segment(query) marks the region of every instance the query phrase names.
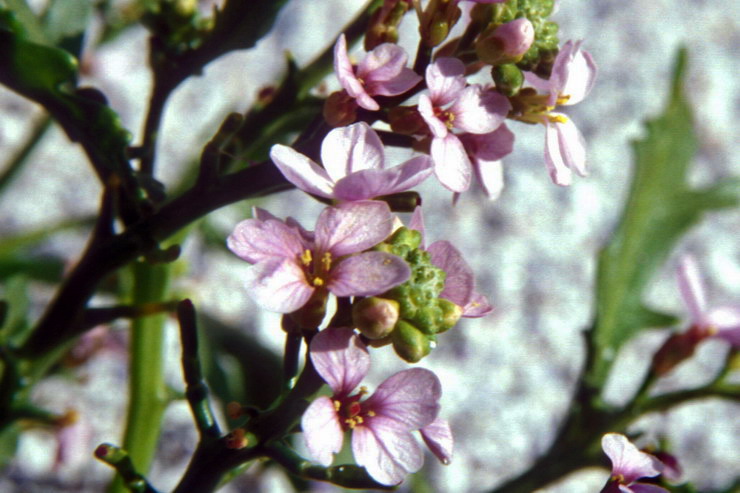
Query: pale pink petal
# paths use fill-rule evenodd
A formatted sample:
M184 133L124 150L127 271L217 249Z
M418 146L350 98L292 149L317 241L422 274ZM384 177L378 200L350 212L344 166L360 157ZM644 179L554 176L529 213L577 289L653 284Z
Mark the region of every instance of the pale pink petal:
M472 134L470 133L461 135L460 138L469 154L475 159L487 161L494 161L499 160L512 152L515 136L504 123L493 132L482 134Z
M453 123L455 127L474 134L485 134L493 131L501 125L511 109L511 105L508 98L494 91L487 91L478 85L472 85L465 89L449 110L455 116Z
M452 458L454 442L451 430L448 421L438 417L433 422L419 430L424 441L430 450L438 459L441 463L446 465L450 463Z
M400 165L381 170L369 169L356 172L338 181L334 189L335 197L341 200L356 201L406 191L417 185L427 178L432 172L432 160L427 156L418 156Z
M445 123L436 116L432 101L427 95L423 94L419 97L418 106L419 115L420 114L429 127L434 137L443 138L447 136L448 132L448 128Z
M372 84L368 84L368 90L372 95L393 96L403 94L417 85L422 79L422 78L412 70L407 68L404 68L399 75L392 79L385 81L373 81Z
M379 106L367 93L363 85L356 76L348 55L346 39L343 33L338 39L334 49L334 69L340 84L351 97L355 98L360 106L369 110L374 111L378 110Z
M693 323L698 323L703 320L707 305L705 291L698 266L693 256L685 255L680 258L677 272L678 280L678 284L681 295L688 310Z
M462 143L456 135L450 133L444 138L433 138L431 146L431 154L433 161L435 174L442 185L454 192L461 192L465 191L469 188L472 174L472 165Z
M463 258L459 251L449 242L444 240L440 240L431 244L427 249L431 256L431 260L433 264L446 272L445 286L440 296L453 302L461 307L465 307L472 299L474 291L474 275L472 269Z
M563 124L552 123L548 120L546 124L545 155L545 163L552 180L555 184L563 186L569 186L572 182L572 172L565 160L561 150L559 134L559 127Z
M470 302L463 307L463 312L462 316L468 318L479 318L484 316L493 311L493 308L488 301L486 297L477 292L474 292Z
M422 210L421 206L417 206L414 210L408 226L409 228L420 232L422 239L420 247L424 248L424 244L425 229Z
M567 118L565 122L553 124L556 128L560 149L561 156L568 167L576 172L581 176L587 176L586 161L586 147L585 140L575 124L571 119ZM557 113L552 113L552 115L557 115ZM558 115L563 117L565 115Z
M341 450L343 439L343 432L337 412L331 399L322 395L312 402L303 414L301 425L306 445L312 458L323 466L329 466L333 460L333 455Z
M343 397L349 395L359 384L368 372L370 365L370 357L366 347L359 338L351 329L341 328L328 328L321 331L313 337L310 346L310 358L317 372L332 389L336 397Z
M363 407L376 413L376 417L382 417L396 421L410 431L419 429L431 423L437 416L440 406L438 401L441 395L441 385L438 378L431 371L421 368L411 368L397 373L385 380L377 389L370 398L365 401ZM375 428L375 418L367 425Z
M639 450L623 435L615 433L607 433L602 438L602 449L612 462L612 476L622 476L624 479L624 483L629 484L643 477L653 477L659 475L663 468L663 464L655 457Z
M327 287L334 294L340 297L353 296L372 296L380 294L408 280L410 273L410 269L407 263L399 257L385 252L366 252L345 258L330 271L330 278Z
M633 493L671 493L667 489L654 485L646 483L635 483L629 486L629 490Z
M362 62L357 66L357 75L364 81L366 85L371 81L385 81L390 80L399 75L406 64L408 58L405 50L396 44L390 43L384 43L379 45L366 55Z
M446 57L438 59L427 67L426 72L426 83L431 95L431 99L436 106L443 106L457 99L461 91L465 88L466 81L464 77L465 69L463 62L458 59Z
M550 92L552 85L551 79L544 79L531 72L525 71L524 76L527 83L536 89L546 92Z
M287 146L278 144L271 147L270 156L273 162L285 177L289 181L302 190L312 194L328 198L332 197L333 181L323 168L304 155Z
M497 199L500 195L504 186L504 179L502 161L498 160L494 161L487 161L480 159L475 159L473 162L477 178L482 187L485 194L491 200Z
M248 219L238 223L232 233L227 239L227 246L231 251L244 260L252 264L259 262L266 259L276 257L294 259L302 253L305 248L299 233L295 229L276 219L270 219L266 221L261 221L257 219Z
M423 466L423 454L418 443L408 430L399 429L397 421L376 417L372 421L372 426L359 426L354 429L352 435L352 448L354 457L357 464L365 467L369 475L379 483L386 485L395 485L403 481L407 474L418 471Z
M294 259L288 259L273 257L258 263L248 270L246 282L248 293L259 305L268 310L280 313L290 313L302 307L315 291L306 281L304 272Z
M569 98L561 104L565 105L572 105L580 102L588 96L595 82L597 73L597 69L592 57L588 52L580 49L581 41L571 45L571 49L564 53L560 67L557 66L558 60L554 61L553 72L557 73L558 81L558 85L557 89L561 97L566 96ZM574 42L570 41L566 44Z
M378 201L358 201L344 203L324 209L318 218L315 232L317 252L329 252L335 257L356 253L372 247L386 239L392 231L393 225L393 217L387 203Z
M384 169L384 148L376 132L363 122L359 122L345 127L337 128L329 132L322 142L321 151L321 159L328 175L335 182L351 173L365 169Z

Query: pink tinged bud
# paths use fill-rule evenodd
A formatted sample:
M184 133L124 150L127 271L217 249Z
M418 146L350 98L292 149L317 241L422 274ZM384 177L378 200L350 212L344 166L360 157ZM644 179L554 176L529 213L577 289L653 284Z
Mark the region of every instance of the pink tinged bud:
M491 31L484 32L476 42L475 46L476 52L480 60L491 65L514 63L520 60L533 44L535 37L535 32L532 23L526 18L522 17L501 25Z
M359 331L369 339L380 339L385 337L390 334L399 318L399 303L393 300L375 297L366 298L354 303L352 307L353 323Z

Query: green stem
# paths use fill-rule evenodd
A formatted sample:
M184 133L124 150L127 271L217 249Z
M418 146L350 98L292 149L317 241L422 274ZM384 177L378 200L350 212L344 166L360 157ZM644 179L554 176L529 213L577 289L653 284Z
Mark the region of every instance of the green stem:
M149 469L154 457L163 415L168 402L164 378L164 315L137 318L132 325L130 345L130 365L129 404L123 448L127 451L136 470L145 475ZM171 264L150 265L142 262L136 262L132 264L134 282L132 303L163 302L167 296L171 274ZM110 493L123 493L128 489L118 476L109 489Z

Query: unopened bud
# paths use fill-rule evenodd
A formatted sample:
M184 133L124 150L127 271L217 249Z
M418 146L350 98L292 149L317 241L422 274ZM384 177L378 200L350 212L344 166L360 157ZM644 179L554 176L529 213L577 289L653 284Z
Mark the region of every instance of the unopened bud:
M501 25L493 29L488 29L481 34L475 44L476 53L480 60L491 65L497 65L507 63L514 63L520 60L533 44L535 37L535 31L531 22L526 18L522 17Z
M433 47L442 43L447 37L451 29L457 22L461 15L461 11L456 1L446 0L431 0L427 6L423 14L420 26L420 34L425 43L429 47Z
M237 419L243 415L243 410L242 406L238 402L232 401L227 404L226 408L226 412L228 417L233 420Z
M248 441L245 435L245 430L241 428L237 428L230 433L225 437L225 444L227 448L232 449L242 449L248 445Z
M354 303L352 307L352 316L355 327L366 337L371 340L383 338L390 334L397 322L399 317L399 303L393 300L376 297L368 297Z
M323 115L327 123L333 127L339 127L348 125L354 122L357 117L357 104L354 99L349 96L345 91L339 91L331 94L325 101L323 109Z
M661 348L654 354L652 365L652 372L659 377L663 376L669 372L679 364L693 355L698 344L710 334L695 325L687 331L683 333L673 335L667 339Z
M439 298L438 305L442 311L442 321L437 331L438 334L445 331L455 326L458 321L462 317L463 311L462 307L448 300Z
M396 328L392 334L392 338L394 349L399 356L408 362L415 363L419 361L431 351L431 344L429 338L411 324L402 320L397 323Z
M394 132L406 135L414 135L426 130L427 127L423 119L416 106L399 106L391 109L388 114L389 123Z
M524 76L521 70L514 64L495 65L492 70L492 77L496 86L496 90L502 94L509 97L518 94L524 82Z
M404 15L410 8L409 3L405 0L386 0L381 8L377 9L371 18L364 42L364 47L366 51L370 51L379 45L386 42L395 43L398 41L398 27Z

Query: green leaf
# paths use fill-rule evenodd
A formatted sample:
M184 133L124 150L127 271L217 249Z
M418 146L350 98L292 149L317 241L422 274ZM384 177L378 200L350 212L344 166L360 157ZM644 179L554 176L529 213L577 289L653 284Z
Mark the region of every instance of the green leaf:
M697 148L697 140L693 127L692 112L682 92L687 53L683 49L678 56L670 98L663 114L646 123L647 131L645 138L633 143L635 158L635 173L629 198L620 223L610 242L601 252L598 265L597 294L597 320L592 334L596 355L589 377L593 385L600 385L605 379L616 353L624 343L645 328L671 325L676 320L669 315L654 312L642 304L643 293L648 283L664 261L679 238L709 210L733 206L740 201L740 181L731 180L703 190L692 189L687 182L687 173Z
M30 325L28 322L28 315L30 304L28 296L28 292L27 279L20 274L9 279L4 283L3 288L2 298L7 304L7 310L0 326L0 346L16 345L20 343L25 337L30 329Z
M50 43L68 51L76 56L80 56L83 45L84 35L94 7L94 3L87 0L53 0L44 14L44 29Z

